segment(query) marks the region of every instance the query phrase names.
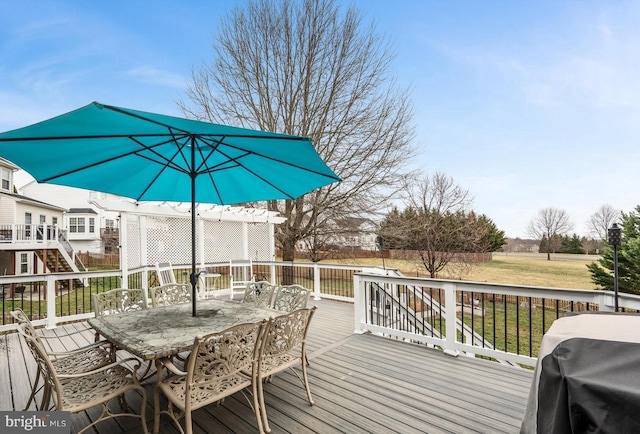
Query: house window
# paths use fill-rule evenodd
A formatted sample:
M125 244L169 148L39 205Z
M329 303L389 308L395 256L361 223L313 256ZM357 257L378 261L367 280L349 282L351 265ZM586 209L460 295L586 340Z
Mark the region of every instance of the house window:
M40 224L45 224L46 222L46 217L45 215L41 215L40 214L39 219Z
M69 221L69 231L72 233L84 233L85 231L85 218L83 217L71 217Z
M89 218L89 233L94 233L95 231L95 218Z
M58 218L56 217L52 217L52 225L55 225L53 226L57 225L58 221Z
M25 235L27 239L29 239L31 235L31 226L30 226L32 223L32 214L27 212L25 214Z
M105 219L105 228L112 229L114 228L114 220L112 219Z
M9 191L10 189L10 171L4 168L0 168L1 190L5 190Z
M20 273L23 274L28 273L28 254L26 253L21 253L20 256Z

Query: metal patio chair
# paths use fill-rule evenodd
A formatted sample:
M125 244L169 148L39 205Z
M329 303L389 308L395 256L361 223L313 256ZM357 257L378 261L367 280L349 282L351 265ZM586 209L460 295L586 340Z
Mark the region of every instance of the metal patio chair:
M306 308L311 294L310 290L305 288L300 285L288 285L286 286L280 286L276 288L272 306L274 309L285 312L291 312L298 309Z
M147 297L143 289L137 289L117 288L105 292L92 295L95 313L96 317L109 315L124 314L128 312L142 310L148 307ZM150 377L150 373L154 364L153 361L148 361L144 372L138 380L142 381ZM100 334L96 331L96 341L100 339ZM118 348L113 349L118 351Z
M255 414L259 432L264 433L263 428L256 383L258 354L260 350L260 340L267 323L267 319L259 322L240 324L222 331L196 337L191 352L192 356L188 360L184 371L177 368L168 357L160 360L171 374L156 385L154 389L154 433L159 433L160 414L167 414L176 424L182 433L192 434L192 412L200 408L216 403L221 404L223 399L240 391L244 395ZM160 410L160 393L167 397L168 403L167 410ZM245 394L244 389L253 386L252 400ZM184 429L179 422L184 417ZM249 371L251 375L245 375L241 371Z
M302 383L305 389L310 406L314 404L311 393L307 375L306 337L311 319L317 308L317 306L306 309L300 309L275 317L270 320L262 339L262 346L259 357L256 381L257 391L265 432L270 432L264 399L263 382L270 382L273 375L290 368ZM302 377L293 367L301 364L302 372Z
M147 298L143 289L116 288L105 292L92 295L94 306L96 316L103 316L141 310L147 308Z
M245 303L249 303L259 307L266 307L268 308L272 306L274 292L276 288L267 281L261 281L259 282L252 282L247 285L242 302Z
M159 286L150 288L149 290L151 297L153 307L191 302L192 300L192 294L191 285L189 284L168 283Z
M78 374L84 372L90 371L109 364L114 360L115 355L108 341L104 340L95 342L92 344L82 346L73 350L60 352L48 351L45 349L44 342L49 339L59 340L61 336L49 337L39 334L25 313L20 309L16 309L10 313L17 322L21 332L40 344L58 373L68 375ZM45 379L44 383L40 386L40 380L43 376L40 364L38 365L35 379L34 379L31 392L23 411L27 411L34 400L37 393L42 390L45 397L51 392L48 390L49 384ZM36 405L36 410L42 410L42 400L40 406ZM82 332L75 332L64 335L69 336Z
M138 360L130 358L110 363L89 371L63 374L58 371L50 359L48 354L38 337L33 335L26 323L20 323L18 327L19 332L24 338L37 364L45 384L41 411L55 410L77 413L102 404L102 412L94 421L80 430L78 434L84 432L100 422L112 418L123 416L139 418L144 433L148 433L145 416L146 398L145 389L138 383L135 372L139 364L135 366L133 371L123 366L123 364ZM124 393L133 390L137 391L142 395L140 415L128 412L112 413L108 406L109 401L117 397L123 410L129 409L124 398Z

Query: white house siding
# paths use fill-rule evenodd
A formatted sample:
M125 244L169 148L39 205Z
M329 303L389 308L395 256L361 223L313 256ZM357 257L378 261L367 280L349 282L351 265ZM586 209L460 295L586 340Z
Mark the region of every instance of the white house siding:
M59 206L66 209L75 208L90 208L89 199L92 192L87 190L52 184L40 184L34 181L23 186L20 190L25 196L29 197Z
M73 247L75 251L80 252L100 253L102 248L102 243L100 239L96 240L77 240L72 242Z
M22 187L20 191L26 196L62 207L66 209L77 208L91 208L97 212L96 223L98 235L100 234L99 228L105 228L105 223L106 219L117 221L118 217L118 213L99 209L91 205L90 201L100 199L116 199L119 197L109 194L82 189L52 184L40 184L34 181Z
M97 214L75 213L66 213L64 222L60 221L60 226L66 230L69 240L75 251L88 251L92 253L102 253L103 248L100 236L101 230L107 227L106 221L111 220L114 228L118 228L119 212L106 211L92 205L90 201L100 199L117 198L117 196L83 189L52 184L40 184L34 181L21 188L21 192L26 196L51 203L69 210L73 208L80 209L92 209ZM69 221L70 217L81 217L85 219L85 232L79 233L70 232ZM95 218L95 225L94 232L89 232L89 218Z
M68 239L75 247L77 242L83 242L83 243L95 241L100 241L100 222L98 214L82 213L67 213L65 217L65 227L68 232ZM76 219L83 219L84 232L73 232L71 226L70 221L75 218ZM90 219L93 219L93 232L90 232L91 227L90 223Z
M0 225L9 225L14 224L15 212L16 208L15 205L15 201L11 198L0 194Z
M36 225L40 225L40 216L45 215L45 224L49 225L53 225L53 217L57 217L58 225L60 227L63 223L63 211L57 211L36 206L28 203L16 202L15 207L16 207L15 222L17 224L25 224L25 213L31 213L32 217L31 224Z

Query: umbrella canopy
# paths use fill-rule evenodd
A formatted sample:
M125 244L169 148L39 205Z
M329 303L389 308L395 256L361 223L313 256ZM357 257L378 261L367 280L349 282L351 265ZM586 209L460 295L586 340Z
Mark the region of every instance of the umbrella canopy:
M0 134L0 155L30 173L38 182L57 184L110 193L143 201L164 201L191 202L193 210L196 202L226 205L263 200L294 199L320 187L341 180L323 161L308 138L233 127L117 107L94 102L77 110L22 128ZM195 297L195 212L192 212L192 256L193 314L196 314Z

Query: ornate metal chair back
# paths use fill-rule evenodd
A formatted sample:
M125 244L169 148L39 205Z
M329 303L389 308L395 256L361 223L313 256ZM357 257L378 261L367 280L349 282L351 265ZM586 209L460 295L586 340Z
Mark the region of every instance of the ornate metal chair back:
M169 283L156 287L150 288L151 298L153 307L191 302L192 300L191 284L185 284Z
M93 299L95 312L96 316L102 316L140 310L147 308L147 298L143 289L133 289L117 288L101 293L92 295Z
M298 309L302 309L306 308L308 301L310 297L311 291L299 285L290 285L286 286L280 286L276 289L272 308L285 312L291 312Z
M244 292L243 303L250 303L260 307L272 307L273 297L276 288L267 281L261 281L259 282L253 282L248 284Z

